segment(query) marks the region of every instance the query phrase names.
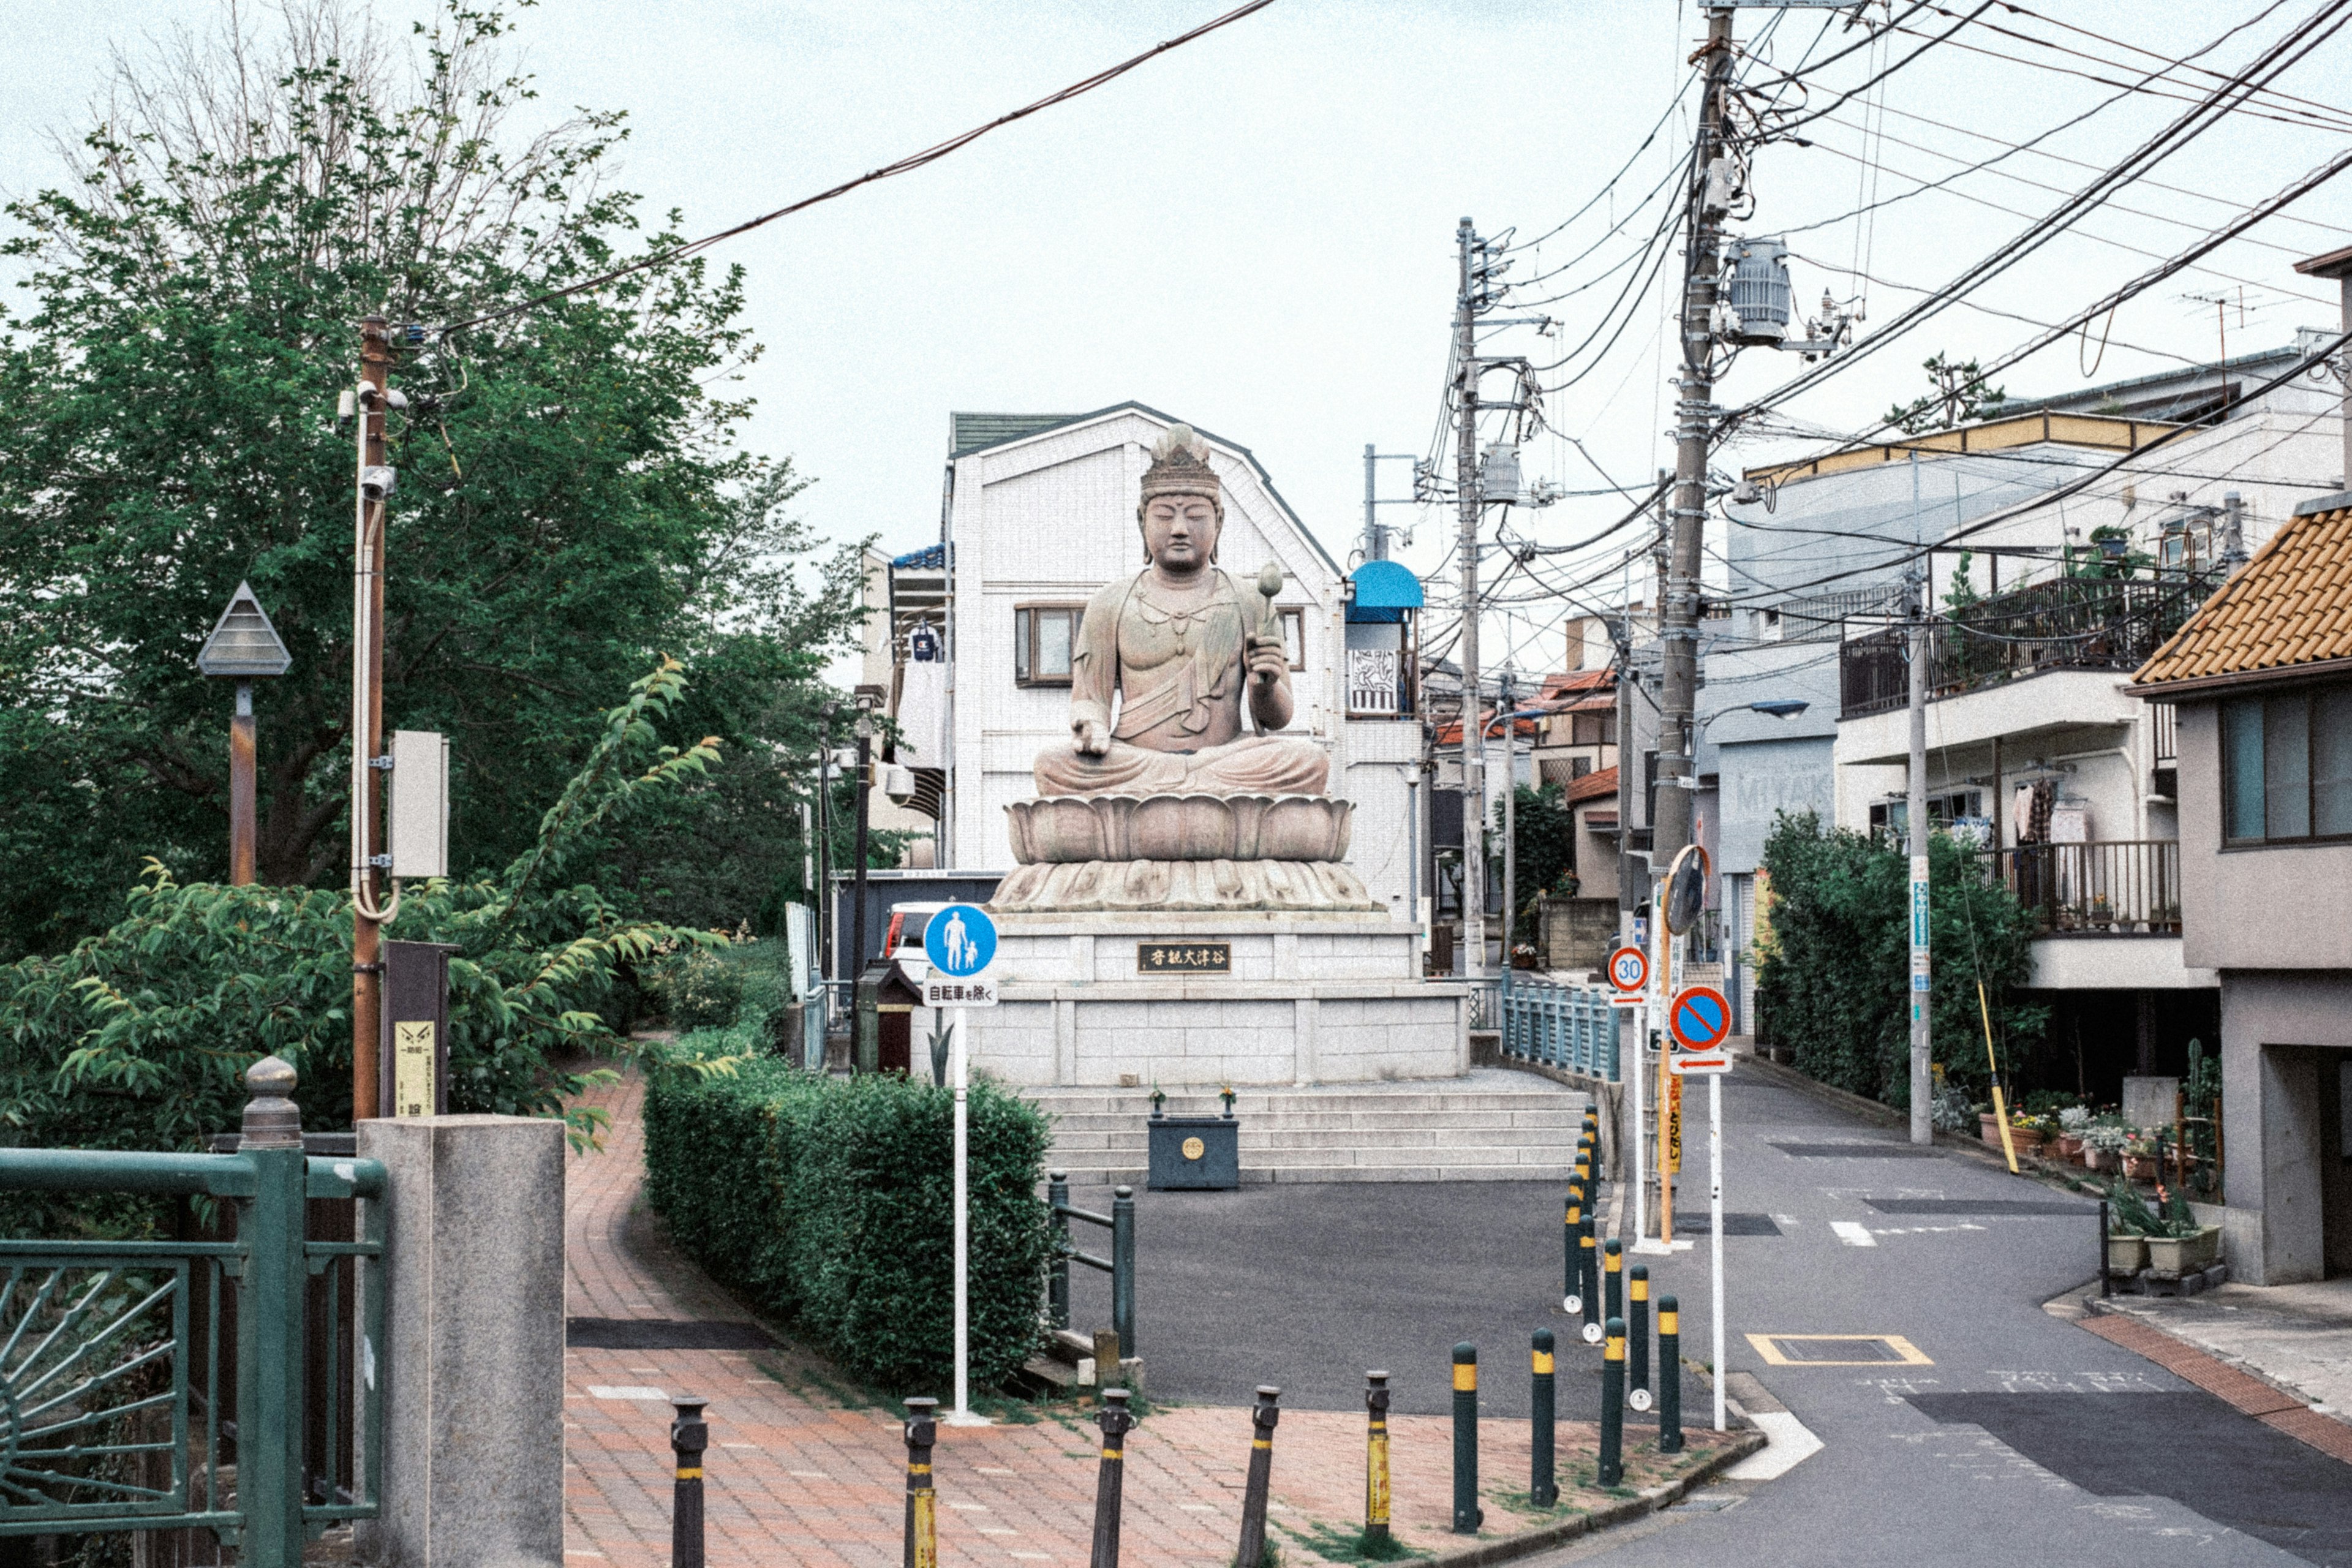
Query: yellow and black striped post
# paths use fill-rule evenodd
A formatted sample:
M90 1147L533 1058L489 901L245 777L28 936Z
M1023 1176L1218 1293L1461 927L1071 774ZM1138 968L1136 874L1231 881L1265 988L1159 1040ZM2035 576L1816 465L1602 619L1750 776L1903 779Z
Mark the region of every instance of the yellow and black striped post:
M1580 1296L1582 1312L1580 1336L1587 1344L1599 1344L1602 1339L1602 1319L1600 1310L1599 1271L1594 1216L1589 1212L1584 1215L1580 1226L1579 1253L1580 1277Z
M1649 1337L1650 1322L1650 1282L1646 1265L1636 1263L1627 1271L1628 1342L1627 1401L1637 1413L1649 1410L1653 1402L1650 1377Z
M1484 1516L1477 1503L1477 1420L1478 1407L1476 1352L1474 1343L1464 1342L1453 1348L1454 1483L1453 1532L1475 1535Z
M1658 1298L1659 1371L1657 1395L1660 1431L1659 1452L1669 1455L1683 1451L1684 1444L1681 1419L1678 1300L1670 1293Z
M1555 1338L1550 1329L1537 1329L1532 1335L1531 1354L1532 1394L1531 1398L1530 1499L1537 1506L1550 1507L1558 1499L1555 1451Z
M703 1415L709 1401L679 1395L672 1399L676 1413L670 1434L675 1460L671 1568L705 1568L703 1456L708 1445L708 1426Z
M1623 1470L1622 1458L1625 1342L1623 1320L1612 1316L1606 1323L1601 1415L1601 1430L1596 1478L1599 1486L1612 1488L1622 1484Z
M936 1492L932 1471L932 1453L936 1439L935 1415L938 1402L935 1398L917 1397L904 1401L908 1415L903 1428L907 1452L907 1468L902 1568L937 1568Z
M1622 1244L1618 1238L1611 1237L1602 1246L1604 1277L1601 1296L1601 1315L1604 1320L1620 1320L1623 1314L1622 1272L1623 1264ZM1622 1335L1622 1328L1614 1331Z
M1133 1429L1134 1417L1129 1407L1129 1391L1120 1388L1107 1388L1102 1391L1102 1405L1097 1416L1102 1440L1090 1568L1118 1568L1120 1547L1120 1520L1123 1499L1123 1452L1126 1435Z
M1582 1310L1581 1289L1582 1279L1580 1243L1585 1190L1580 1181L1570 1188L1565 1201L1562 1309L1567 1314L1575 1315Z
M1377 1552L1390 1539L1390 1501L1391 1498L1388 1413L1390 1402L1389 1372L1372 1369L1366 1373L1368 1384L1365 1396L1368 1412L1367 1459L1364 1544Z
M1264 1554L1271 1461L1271 1439L1280 1414L1277 1405L1279 1387L1260 1384L1253 1414L1253 1440L1247 1476L1240 1539L1234 1568L1258 1568Z

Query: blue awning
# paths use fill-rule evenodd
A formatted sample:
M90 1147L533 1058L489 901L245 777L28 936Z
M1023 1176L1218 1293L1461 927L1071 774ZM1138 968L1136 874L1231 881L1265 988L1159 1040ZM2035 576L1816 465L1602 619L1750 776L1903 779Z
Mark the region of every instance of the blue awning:
M1412 572L1394 561L1375 560L1363 563L1350 575L1353 590L1346 618L1356 623L1388 623L1401 620L1404 611L1422 609L1424 600L1421 583Z
M891 563L895 569L944 569L947 548L942 542L895 557Z

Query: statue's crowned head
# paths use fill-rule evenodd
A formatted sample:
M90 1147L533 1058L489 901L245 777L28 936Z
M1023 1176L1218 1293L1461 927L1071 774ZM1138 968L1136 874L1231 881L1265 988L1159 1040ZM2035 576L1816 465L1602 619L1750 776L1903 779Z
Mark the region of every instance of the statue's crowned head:
M1220 483L1209 462L1209 449L1188 425L1179 424L1170 428L1153 446L1151 461L1143 476L1138 513L1147 563L1160 559L1180 569L1213 562L1223 514Z

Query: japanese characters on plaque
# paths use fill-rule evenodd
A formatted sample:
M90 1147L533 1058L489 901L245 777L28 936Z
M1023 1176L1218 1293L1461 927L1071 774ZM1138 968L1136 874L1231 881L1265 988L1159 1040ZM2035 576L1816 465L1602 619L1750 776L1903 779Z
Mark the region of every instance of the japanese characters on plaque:
M1149 942L1138 943L1138 970L1139 973L1182 973L1229 974L1232 971L1232 950L1230 942Z

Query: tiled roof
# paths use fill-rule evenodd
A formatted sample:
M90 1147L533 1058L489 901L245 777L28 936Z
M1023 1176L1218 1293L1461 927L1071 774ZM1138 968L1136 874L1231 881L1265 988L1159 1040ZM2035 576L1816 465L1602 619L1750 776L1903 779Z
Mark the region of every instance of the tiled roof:
M1587 800L1604 796L1613 798L1617 793L1619 772L1618 767L1612 766L1588 773L1571 783L1567 792L1567 803L1571 805Z
M2169 683L2216 681L2352 658L2352 506L2294 517L2280 528L2258 552L2134 674L2133 683L2143 688Z
M1038 433L1080 416L1064 414L1030 415L979 412L975 413L951 413L950 458L959 457L982 448Z

